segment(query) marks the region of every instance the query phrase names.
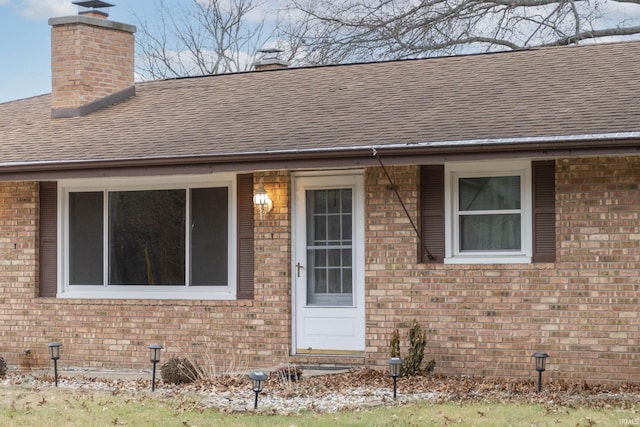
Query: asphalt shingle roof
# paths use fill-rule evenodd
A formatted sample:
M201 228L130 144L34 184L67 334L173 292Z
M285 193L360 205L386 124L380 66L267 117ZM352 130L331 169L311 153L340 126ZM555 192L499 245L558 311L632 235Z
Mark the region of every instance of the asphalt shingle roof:
M225 156L233 154L262 155L298 150L305 151L350 150L358 147L429 143L454 144L463 141L484 139L553 137L640 132L640 42L550 48L477 55L241 73L136 83L136 97L83 117L50 119L50 95L46 95L0 104L0 168L18 164Z

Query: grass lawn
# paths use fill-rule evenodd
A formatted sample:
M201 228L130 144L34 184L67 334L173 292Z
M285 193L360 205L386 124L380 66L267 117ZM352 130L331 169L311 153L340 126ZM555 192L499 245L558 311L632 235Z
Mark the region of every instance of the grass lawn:
M549 405L530 403L472 402L418 403L399 406L391 403L387 406L323 414L308 412L297 415L272 415L268 407L260 407L258 411L222 413L215 409L204 408L201 404L201 395L187 394L172 397L143 392L56 389L52 387L29 388L22 386L5 385L0 387L0 426L171 426L183 427L192 426L287 426L479 426L611 426L640 425L640 404L629 404L606 408L573 408L563 405Z

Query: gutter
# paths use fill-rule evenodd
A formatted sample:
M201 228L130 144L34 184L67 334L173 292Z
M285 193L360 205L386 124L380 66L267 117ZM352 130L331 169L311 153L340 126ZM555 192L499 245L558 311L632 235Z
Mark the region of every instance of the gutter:
M0 162L0 176L41 171L65 171L127 168L172 167L178 168L193 165L207 165L212 169L213 165L230 164L246 165L250 169L254 164L269 169L268 164L277 163L278 168L292 168L294 163L333 160L335 162L359 159L358 166L375 164L371 157L371 149L384 152L390 164L407 164L402 158L412 159L413 163L420 163L431 157L466 154L472 156L503 153L509 157L522 156L534 156L551 157L614 153L627 153L634 154L640 152L640 131L558 136L494 138L449 141L411 142L378 145L373 144L345 147L294 149L224 153L213 155L194 155L151 157L112 158L92 160L75 160L12 162Z

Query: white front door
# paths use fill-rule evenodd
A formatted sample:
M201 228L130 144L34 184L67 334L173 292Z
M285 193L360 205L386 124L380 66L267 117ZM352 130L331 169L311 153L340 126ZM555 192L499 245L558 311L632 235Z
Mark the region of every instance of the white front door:
M360 171L330 176L294 175L293 245L292 276L294 354L355 355L364 355L365 338L364 289L364 195L363 176Z

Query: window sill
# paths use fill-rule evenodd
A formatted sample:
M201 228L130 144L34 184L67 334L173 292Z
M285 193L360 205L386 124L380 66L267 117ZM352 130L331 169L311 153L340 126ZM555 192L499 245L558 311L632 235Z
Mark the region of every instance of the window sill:
M219 287L207 286L184 288L186 287L155 286L151 290L149 286L112 286L108 288L87 286L77 287L75 286L57 294L57 298L64 299L134 299L157 300L237 300L235 292L226 287Z
M444 264L529 264L533 261L530 256L492 256L488 255L486 256L463 256L449 257L444 259Z

